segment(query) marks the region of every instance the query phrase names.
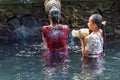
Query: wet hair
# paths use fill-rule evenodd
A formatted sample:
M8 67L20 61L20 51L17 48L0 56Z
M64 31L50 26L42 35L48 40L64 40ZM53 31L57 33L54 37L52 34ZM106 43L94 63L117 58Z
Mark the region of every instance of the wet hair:
M97 14L93 14L92 16L91 14L92 22L94 23L99 27L97 28L102 28L103 27L102 20L103 22L103 17L101 15Z
M58 24L59 23L58 20L60 17L61 13L59 9L54 6L50 9L49 14L49 16L52 20L53 24Z

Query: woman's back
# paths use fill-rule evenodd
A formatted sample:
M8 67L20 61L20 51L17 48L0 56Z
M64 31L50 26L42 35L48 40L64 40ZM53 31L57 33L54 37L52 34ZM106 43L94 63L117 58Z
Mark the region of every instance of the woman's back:
M66 42L68 35L69 31L69 27L66 25L58 25L58 28L54 28L49 25L48 26L44 26L42 29L43 35L45 39L48 50L62 50L66 49Z

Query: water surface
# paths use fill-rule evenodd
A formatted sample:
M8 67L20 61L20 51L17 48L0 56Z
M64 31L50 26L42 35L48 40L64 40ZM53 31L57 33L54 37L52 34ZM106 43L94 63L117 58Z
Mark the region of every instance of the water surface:
M119 50L120 45L120 41L115 42L107 43L107 46L105 50L104 63L102 68L98 71L95 71L98 73L92 73L88 71L86 73L82 73L81 62L81 56L80 52L77 54L71 51L71 53L69 59L70 63L65 65L60 65L57 67L52 68L48 67L44 67L44 63L42 58L41 55L43 51L40 48L41 45L36 43L27 45L13 44L1 44L0 47L0 80L119 80L120 76L120 55L120 48Z

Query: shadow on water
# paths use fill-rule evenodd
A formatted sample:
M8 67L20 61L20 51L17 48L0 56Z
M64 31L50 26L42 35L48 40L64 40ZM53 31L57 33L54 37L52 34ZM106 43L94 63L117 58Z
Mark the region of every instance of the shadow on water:
M0 80L119 80L120 71L119 66L120 68L119 62L120 64L120 49L119 51L120 44L117 44L120 42L108 43L106 48L105 51L106 54L103 59L104 59L104 67L99 70L96 71L99 73L101 74L96 75L96 72L92 70L86 69L84 73L83 73L81 65L81 56L79 48L79 46L68 46L68 48L70 52L70 58L69 56L70 63L65 65L61 65L57 67L52 68L48 67L44 67L44 65L43 60L41 56L42 52L47 48L45 46L42 42L41 44L36 42L37 43L24 45L16 44L1 44L0 47Z

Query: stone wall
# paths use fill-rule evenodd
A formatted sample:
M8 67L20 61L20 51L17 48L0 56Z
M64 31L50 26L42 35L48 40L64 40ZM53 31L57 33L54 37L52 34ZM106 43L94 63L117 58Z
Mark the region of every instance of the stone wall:
M29 40L33 39L37 39L41 40L41 28L44 24L45 25L49 24L47 13L45 13L44 8L43 2L39 3L31 4L0 4L0 40L10 40L15 41L23 39L27 39ZM102 15L105 21L107 21L107 23L105 27L106 32L106 36L112 36L119 37L120 31L120 10L119 5L120 1L107 1L101 0L97 1L91 0L92 1L78 0L61 0L62 12L62 17L63 17L61 21L62 24L67 24L69 25L71 29L79 29L83 27L87 27L87 21L90 15L94 13L98 13Z

